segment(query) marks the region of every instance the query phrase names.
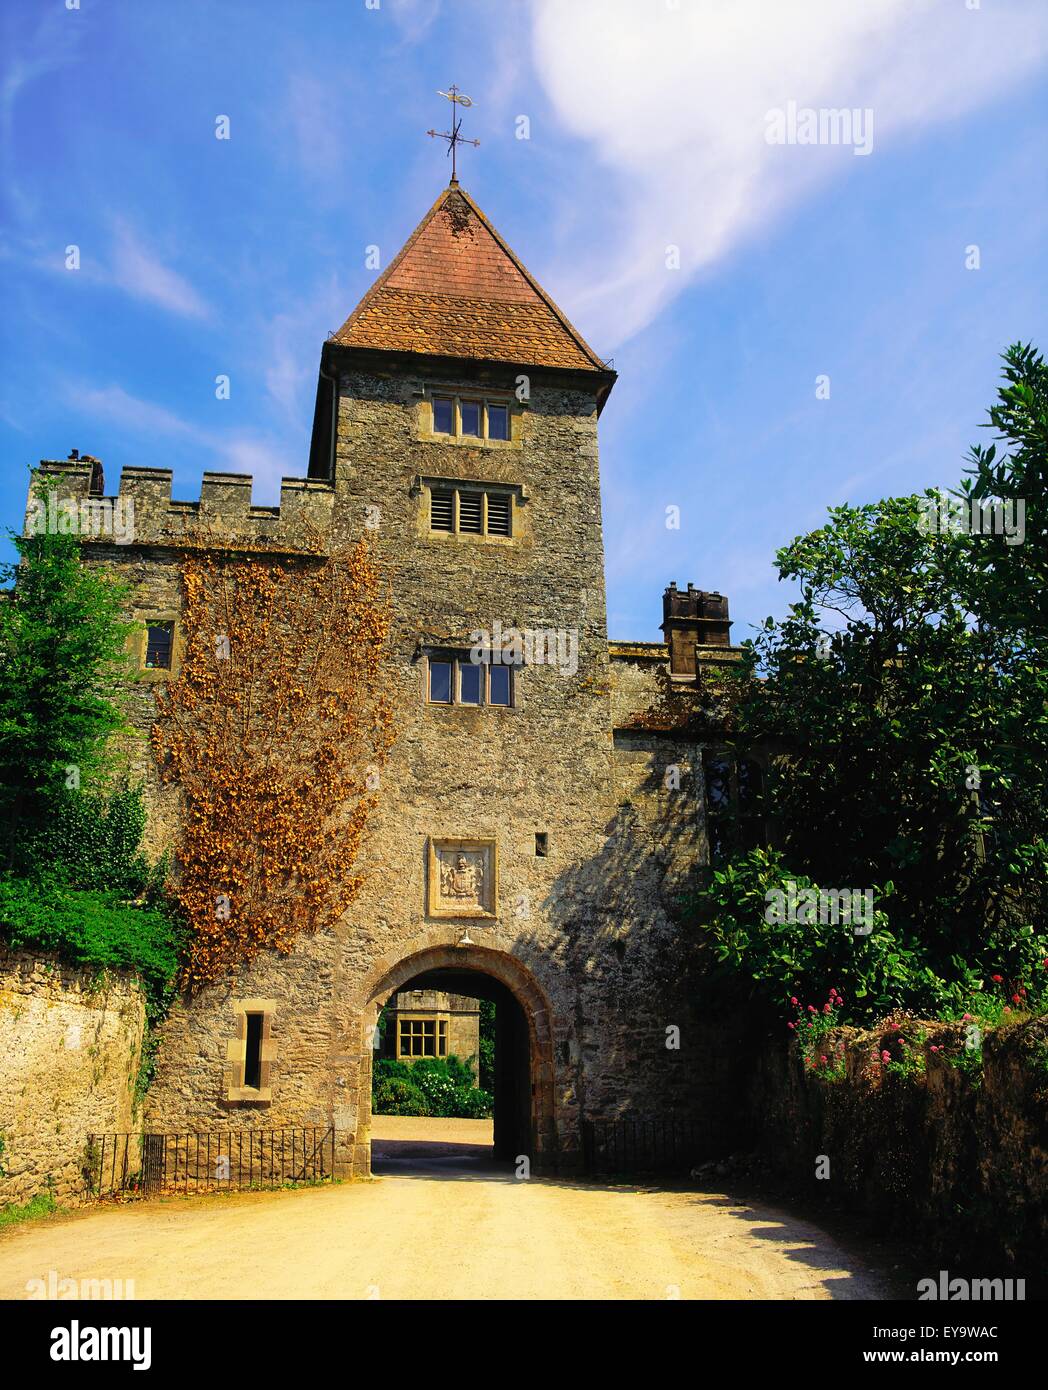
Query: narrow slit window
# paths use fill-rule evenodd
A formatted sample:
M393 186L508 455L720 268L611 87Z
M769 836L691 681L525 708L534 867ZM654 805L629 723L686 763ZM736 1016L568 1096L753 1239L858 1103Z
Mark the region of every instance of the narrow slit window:
M536 832L535 839L535 855L538 857L546 857L548 853L548 832Z
M147 627L147 637L145 665L149 669L171 669L173 641L173 622L148 622Z
M264 1015L260 1013L247 1013L246 1018L246 1041L244 1083L245 1088L261 1089L262 1041Z

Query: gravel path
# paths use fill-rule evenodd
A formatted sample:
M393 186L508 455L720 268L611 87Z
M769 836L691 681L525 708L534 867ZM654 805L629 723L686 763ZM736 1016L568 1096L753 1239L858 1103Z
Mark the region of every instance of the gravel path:
M694 1298L772 1299L885 1298L889 1286L816 1227L774 1209L746 1204L716 1191L668 1190L638 1185L586 1184L558 1179L515 1180L510 1170L489 1161L490 1124L482 1121L425 1121L383 1118L374 1127L376 1180L299 1191L161 1200L80 1212L63 1219L16 1228L0 1238L0 1298L25 1298L27 1281L40 1278L133 1280L137 1298L636 1299Z

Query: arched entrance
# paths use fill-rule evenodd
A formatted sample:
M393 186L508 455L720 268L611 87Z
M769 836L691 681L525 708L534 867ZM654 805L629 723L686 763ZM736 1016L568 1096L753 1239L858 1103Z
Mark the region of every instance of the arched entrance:
M464 946L457 944L428 946L407 953L393 965L380 970L369 984L364 1020L366 1030L374 1029L380 1008L401 990L435 990L496 1002L494 1157L514 1161L521 1155L528 1155L533 1171L552 1166L555 1159L555 1128L553 1120L553 1075L549 1007L544 994L531 972L510 954L471 944ZM371 1130L371 1053L360 1085L361 1118L366 1113L365 1132Z

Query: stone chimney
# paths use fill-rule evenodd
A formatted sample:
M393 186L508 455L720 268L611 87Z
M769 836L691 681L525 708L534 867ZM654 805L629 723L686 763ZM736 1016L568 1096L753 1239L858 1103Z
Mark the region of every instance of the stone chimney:
M728 602L726 597L718 593L699 590L689 583L686 591L679 591L674 581L665 591L663 597L664 618L661 627L670 655L670 674L676 677L694 677L697 673L704 648L720 648L726 658L730 648Z

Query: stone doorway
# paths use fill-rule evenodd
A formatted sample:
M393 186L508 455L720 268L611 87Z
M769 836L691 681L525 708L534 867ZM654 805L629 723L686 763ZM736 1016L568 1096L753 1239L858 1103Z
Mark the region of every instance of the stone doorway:
M533 1171L551 1168L555 1161L555 1131L553 1121L552 1061L548 1006L531 973L510 955L474 946L438 947L412 954L386 972L371 992L368 1015L370 1021L394 995L416 991L435 991L447 995L494 1001L496 1008L493 1127L489 1157L497 1162L512 1163L526 1155ZM361 1086L361 1103L367 1107L369 1136L371 1127L371 1054ZM385 1137L380 1148L385 1156L397 1149ZM418 1147L414 1140L403 1149L405 1157ZM413 1137L422 1132L418 1125L411 1129ZM479 1154L474 1151L469 1160L475 1163Z

